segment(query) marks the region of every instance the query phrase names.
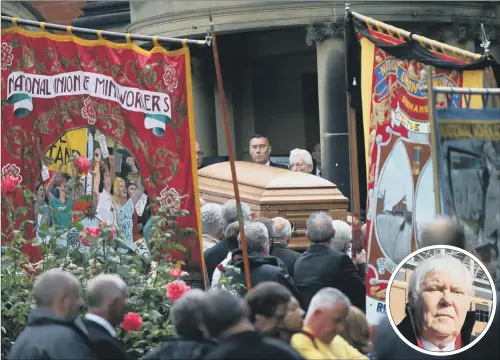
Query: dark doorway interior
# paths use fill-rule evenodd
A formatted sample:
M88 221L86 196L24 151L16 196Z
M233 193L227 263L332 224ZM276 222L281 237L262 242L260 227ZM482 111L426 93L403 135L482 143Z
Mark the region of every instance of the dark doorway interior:
M313 149L315 144L320 141L319 116L318 89L318 82L317 73L307 73L302 76L303 109L305 122L304 120L306 143L307 150L311 152Z

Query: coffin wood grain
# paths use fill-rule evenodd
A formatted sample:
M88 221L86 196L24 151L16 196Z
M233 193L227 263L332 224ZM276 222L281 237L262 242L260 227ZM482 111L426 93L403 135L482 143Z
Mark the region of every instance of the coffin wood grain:
M306 223L308 218L313 212L320 211L329 212L333 219L346 220L347 214L348 199L339 191L336 185L329 181L316 176L247 162L235 162L241 200L248 204L257 217L265 217L272 218L280 215L295 224L295 232L290 242L290 248L301 249L307 248L309 242L305 237ZM200 193L206 202L223 204L228 200L234 198L234 193L229 162L215 164L202 169L198 172Z

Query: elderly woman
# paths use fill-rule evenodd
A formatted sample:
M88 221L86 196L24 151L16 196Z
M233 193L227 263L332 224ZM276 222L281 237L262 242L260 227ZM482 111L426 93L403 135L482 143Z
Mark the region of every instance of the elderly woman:
M397 327L400 333L415 346L430 351L444 352L457 350L471 343L471 335L475 321L475 311L469 311L472 291L472 276L467 267L459 260L449 255L439 254L423 261L417 266L411 276L409 284L408 301L406 308L406 316Z

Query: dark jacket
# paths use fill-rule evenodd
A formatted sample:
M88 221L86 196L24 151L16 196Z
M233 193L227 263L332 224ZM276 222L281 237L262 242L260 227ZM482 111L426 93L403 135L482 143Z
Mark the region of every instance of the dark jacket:
M294 276L294 266L296 261L300 254L299 253L288 248L287 245L279 243L274 243L273 251L272 251L271 255L280 259L284 263L286 267L288 272L293 279Z
M272 162L273 161L270 161L269 166L278 168L290 170L289 169L287 166Z
M37 309L29 315L27 327L21 333L17 338L8 355L8 360L41 360L60 359L62 360L75 359L81 360L86 359L97 359L91 350L91 344L83 324L79 324L75 321L68 321L46 310Z
M418 346L417 341L416 329L414 326L413 319L410 315L410 308L408 304L406 306L406 315L404 319L397 325L399 332L409 341L416 346ZM463 348L471 342L471 336L472 332L475 322L475 311L468 311L466 315L465 321L460 332L462 344Z
M126 353L122 343L118 338L112 336L104 327L97 323L88 319L84 319L83 322L88 332L91 342L93 351L96 355L98 359L127 359Z
M201 359L202 358L215 347L215 343L202 339L191 339L180 336L172 336L167 338L154 349L145 356L144 360L161 360L163 359L180 360Z
M361 309L365 309L366 297L365 286L349 256L330 248L329 246L321 244L312 244L304 253L300 255L296 261L294 269L294 278L295 284L301 295L304 303L304 309L307 310L311 300L316 293L323 288L328 287L336 288L343 292L350 300L353 305Z
M402 341L390 323L387 317L383 317L380 322L375 331L375 338L374 345L377 358L391 360L416 360L443 359L443 356L432 356L418 352ZM465 351L455 355L447 356L446 359L459 360L473 359L476 358L496 360L500 358L500 344L498 340L500 333L500 323L497 311L495 317L490 328L481 340L471 348ZM409 336L408 340L416 345L416 337L410 322L407 315L398 326L398 330L404 332L405 336ZM463 343L467 340L463 337L471 337L467 329L471 327L470 322L474 323L469 312L464 323L461 334ZM500 296L498 291L496 297ZM497 297L497 304L499 302Z
M248 331L239 333L222 340L217 347L203 358L217 360L228 359L243 360L276 359L303 360L302 356L286 343L280 340L265 336L255 331Z
M206 269L209 281L209 285L212 281L212 277L215 270L218 265L228 256L229 250L227 245L227 241L223 240L215 245L204 251L204 256Z
M301 302L300 294L294 285L293 281L288 273L284 264L278 258L271 256L263 256L255 252L250 251L248 257L250 269L251 285L253 287L262 282L269 281L274 281L283 285L291 291L294 297L296 297L299 302ZM244 285L238 289L239 294L243 297L247 292L243 257L241 248L233 252L233 259L227 264L240 269L240 273L238 273L232 269L227 270L224 274L225 277L232 277L232 284L239 284Z

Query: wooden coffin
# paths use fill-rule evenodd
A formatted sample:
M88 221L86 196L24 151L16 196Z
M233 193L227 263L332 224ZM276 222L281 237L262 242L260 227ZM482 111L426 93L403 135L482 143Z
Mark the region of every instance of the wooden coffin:
M292 225L293 232L289 247L299 250L309 247L309 242L305 236L307 218L314 212L319 211L329 212L333 219L346 220L347 216L348 199L338 190L336 185L329 181L313 175L256 164L248 162L239 161L235 164L241 200L247 203L256 217L273 218L279 216L288 219ZM229 162L222 162L200 169L198 173L200 194L206 203L215 203L222 204L234 197L231 171Z

